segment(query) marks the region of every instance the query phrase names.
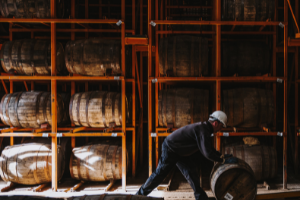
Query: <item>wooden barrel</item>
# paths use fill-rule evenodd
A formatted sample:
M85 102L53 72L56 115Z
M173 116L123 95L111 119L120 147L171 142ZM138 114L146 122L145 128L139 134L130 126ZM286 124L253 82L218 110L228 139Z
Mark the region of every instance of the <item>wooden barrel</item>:
M257 186L254 174L251 168L247 163L242 160L239 160L238 164L221 164L219 163L214 166L211 174L210 181L211 188L214 195L217 200L254 200L256 196L257 190Z
M165 75L183 77L195 77L204 75L208 75L208 39L204 38L192 36L173 36L165 38L160 39L159 44L159 62L160 74Z
M272 22L273 21L275 9L275 1L273 0L242 0L244 1L238 0L222 0L222 20L239 21L265 21L270 18Z
M274 99L272 91L270 90L254 88L241 88L235 89L223 90L222 106L222 110L226 113L228 117L228 121L227 126L234 127L242 127L249 128L267 126L272 126L274 119Z
M27 143L18 145L8 146L2 151L0 165L0 174L2 179L6 182L10 181L11 182L27 185L31 185L40 184L44 183L51 182L52 174L52 156L51 145L46 144L34 143ZM57 161L57 166L58 180L62 177L63 173L64 165L65 160L60 146L58 146L57 151L58 158Z
M277 174L277 155L276 151L277 150L272 147L260 145L258 146L238 145L240 146L235 146L225 147L225 149L224 153L229 154L233 154L233 156L243 160L251 167L254 173L256 180L259 181L268 179L273 178L278 175Z
M150 197L138 195L134 195L120 194L101 194L103 195L91 196L79 197L73 197L73 199L71 200L164 200L164 198Z
M74 148L71 155L70 162L70 166L69 166L72 179L91 181L106 181L112 179L116 180L122 178L122 148L121 146L105 144L95 144L91 145ZM127 163L128 165L128 158Z
M235 42L229 41L231 42L222 42L222 76L231 76L237 74L240 76L255 76L259 74L262 75L270 72L270 51L269 46L262 42L245 41L243 42Z
M9 126L17 127L30 128L39 128L41 124L46 123L52 124L51 107L51 92L15 92L17 93L6 94L2 99L0 105L0 116L3 123ZM57 122L59 125L63 121L64 113L64 105L62 100L59 94L57 96Z
M0 55L1 57L1 63L3 68L5 72L10 73L16 73L22 75L30 75L34 74L47 75L51 75L51 47L50 40L38 40L32 39L30 40L18 40L5 42L2 47ZM57 43L56 46L57 46L56 55L57 55L56 62L56 69L59 75L65 71L64 56L64 52L61 43Z
M1 1L0 2L0 11L2 15L2 16L6 17L25 18L49 18L51 17L50 8L50 0L3 0ZM56 1L56 12L57 18L62 18L64 14L64 1Z
M66 44L65 51L65 60L66 66L69 72L78 74L82 75L97 76L103 76L109 71L114 74L121 74L121 67L120 69L121 62L121 45L120 41L103 39L87 39L83 40L70 41Z
M69 106L69 112L70 118L73 123L78 126L95 127L109 127L109 123L115 123L116 126L122 126L122 112L121 97L121 93L101 91L95 91L91 92L78 93L74 94L71 98ZM128 120L128 111L129 113L127 99L126 97L126 110L127 114L126 117Z
M163 126L165 127L169 124L173 124L174 127L178 128L189 124L207 120L209 116L209 91L207 90L188 88L181 88L175 89L163 90L159 91L158 104L158 116L159 126Z

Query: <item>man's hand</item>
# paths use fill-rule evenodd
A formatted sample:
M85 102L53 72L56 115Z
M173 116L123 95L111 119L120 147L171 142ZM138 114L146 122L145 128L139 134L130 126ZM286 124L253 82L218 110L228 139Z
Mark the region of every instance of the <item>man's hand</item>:
M238 163L238 159L235 157L231 157L226 159L225 160L224 164L237 164Z

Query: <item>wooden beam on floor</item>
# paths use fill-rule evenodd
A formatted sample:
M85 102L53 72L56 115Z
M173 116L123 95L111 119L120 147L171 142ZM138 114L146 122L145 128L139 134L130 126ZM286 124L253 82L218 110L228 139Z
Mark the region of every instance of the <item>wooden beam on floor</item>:
M69 188L63 192L70 192L68 191L72 192L75 191L82 186L85 182L86 181L81 181L81 182L77 184L73 187Z

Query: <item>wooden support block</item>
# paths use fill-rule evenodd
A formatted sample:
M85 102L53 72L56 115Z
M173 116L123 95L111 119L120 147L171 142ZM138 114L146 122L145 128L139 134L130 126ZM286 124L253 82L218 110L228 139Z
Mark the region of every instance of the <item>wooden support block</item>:
M40 185L32 189L34 190L31 191L35 192L39 192L40 191L47 186L49 186L50 183L46 183L41 185Z
M85 183L86 182L82 181L81 182L75 185L74 187L70 188L69 188L63 192L70 192L68 191L72 192L75 191Z
M49 123L44 123L42 124L41 124L40 128L43 129L50 129L51 127Z
M110 188L114 185L115 181L112 179L111 178L109 185L105 188L105 192L110 190Z
M71 128L70 133L74 133L79 132L86 129L88 127L80 127L76 128L72 129Z
M175 169L177 168L173 168L172 172L171 173L170 179L166 188L166 191L169 191L170 190L170 186L172 181L173 175L174 177Z
M10 190L11 190L16 187L16 184L15 183L9 182L6 187L2 188L1 191L2 192L6 192Z

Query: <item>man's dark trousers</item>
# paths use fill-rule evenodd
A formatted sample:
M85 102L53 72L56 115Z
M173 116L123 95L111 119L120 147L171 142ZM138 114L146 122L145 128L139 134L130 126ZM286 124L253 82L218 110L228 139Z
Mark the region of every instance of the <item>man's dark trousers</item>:
M162 154L158 166L156 170L147 180L141 187L136 194L138 195L148 195L155 188L160 184L176 164L179 169L193 189L196 200L206 200L208 199L207 195L200 186L200 177L198 171L199 166L197 160L193 160L194 156L185 156L187 157L180 156L172 151L165 142L163 142L162 149ZM200 157L197 159L200 160Z

